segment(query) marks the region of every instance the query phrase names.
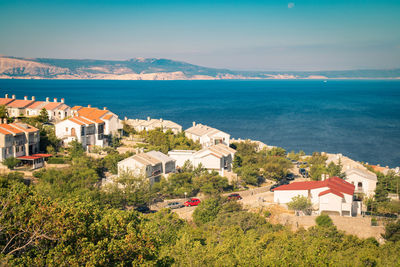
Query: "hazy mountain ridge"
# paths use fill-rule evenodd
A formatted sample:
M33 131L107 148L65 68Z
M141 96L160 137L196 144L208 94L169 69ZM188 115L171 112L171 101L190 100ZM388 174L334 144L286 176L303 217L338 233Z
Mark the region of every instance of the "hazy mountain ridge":
M124 80L179 80L202 79L318 79L341 78L400 78L400 69L376 70L323 71L235 71L227 69L218 69L199 66L180 61L176 61L168 59L146 58L138 58L127 60L108 60L74 59L28 58L23 58L0 56L0 78L65 79L101 79Z

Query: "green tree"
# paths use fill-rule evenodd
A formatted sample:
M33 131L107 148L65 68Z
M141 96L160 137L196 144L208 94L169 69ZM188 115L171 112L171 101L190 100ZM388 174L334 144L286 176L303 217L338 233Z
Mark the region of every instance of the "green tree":
M290 210L291 209L297 211L302 211L307 214L309 213L312 206L311 202L307 197L298 195L298 196L293 197L291 201L287 204Z
M21 161L18 159L14 157L9 157L7 158L2 161L3 165L7 166L7 168L11 170L15 168Z
M83 156L85 151L84 150L82 144L76 140L72 140L74 141L69 142L68 146L68 150L71 157L72 158L76 158L81 157Z
M332 220L329 216L325 214L323 214L319 215L316 219L316 222L318 226L323 227L330 227L334 225Z
M280 147L273 147L272 149L268 150L267 154L271 156L275 156L284 157L286 156L286 150Z
M48 123L49 121L48 113L46 109L44 107L40 112L40 113L38 117L38 121L41 123Z
M193 219L196 224L199 225L209 222L213 221L217 216L221 208L221 199L217 197L213 197L205 200L200 203L193 213Z
M123 172L110 183L104 187L104 191L106 194L107 199L109 203L116 207L120 207L125 208L129 206L135 206L135 207L147 205L151 203L153 196L149 179L142 176L138 176L133 174L129 172Z
M389 241L391 241L396 242L400 240L400 220L395 221L397 222L392 222L388 223L385 227L385 232L386 233L382 234L382 237Z
M3 119L4 120L5 118L5 122L6 124L9 117L9 114L6 106L4 105L0 105L0 119Z

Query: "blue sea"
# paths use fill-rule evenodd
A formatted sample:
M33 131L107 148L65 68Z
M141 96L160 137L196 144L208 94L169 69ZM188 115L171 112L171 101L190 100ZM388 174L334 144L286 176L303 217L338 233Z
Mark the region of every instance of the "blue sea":
M227 132L236 138L248 138L262 141L269 145L281 146L287 150L303 150L307 153L318 151L343 154L357 160L391 167L400 166L400 81L342 80L330 80L326 82L319 80L217 81L110 81L88 80L0 80L0 94L16 94L18 98L36 96L36 100L43 100L47 97L65 98L66 105L90 105L101 108L106 107L121 117L138 118L154 117L172 120L182 125L185 129L191 126L193 121L211 126Z

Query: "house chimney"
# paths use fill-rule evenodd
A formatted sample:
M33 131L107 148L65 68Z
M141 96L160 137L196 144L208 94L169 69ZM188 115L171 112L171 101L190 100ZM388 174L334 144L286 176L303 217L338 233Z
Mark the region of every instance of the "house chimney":
M107 107L103 107L103 110L107 110Z
M46 97L46 102L49 102L49 97Z
M193 122L193 127L197 126L196 125L196 122L194 120Z
M125 116L124 119L125 121L129 119Z
M53 102L57 102L57 98L52 99L55 101Z
M16 97L14 93L12 96L12 99L16 99Z
M24 100L28 100L28 97L26 96L24 96Z
M9 95L7 94L5 94L5 98L8 98Z
M163 120L164 119L160 118L160 122L163 122Z
M89 103L88 108L91 108L91 105Z
M150 121L150 117L147 117L147 121Z
M65 99L63 98L61 98L61 103L64 103L65 101Z
M35 101L35 96L33 96L31 97L32 101Z

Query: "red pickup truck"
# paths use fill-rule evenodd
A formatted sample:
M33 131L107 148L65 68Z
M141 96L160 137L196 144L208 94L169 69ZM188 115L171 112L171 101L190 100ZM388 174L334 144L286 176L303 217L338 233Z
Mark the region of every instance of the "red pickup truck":
M201 200L197 198L193 198L185 202L184 203L185 206L195 206L199 205L201 201L199 201Z

